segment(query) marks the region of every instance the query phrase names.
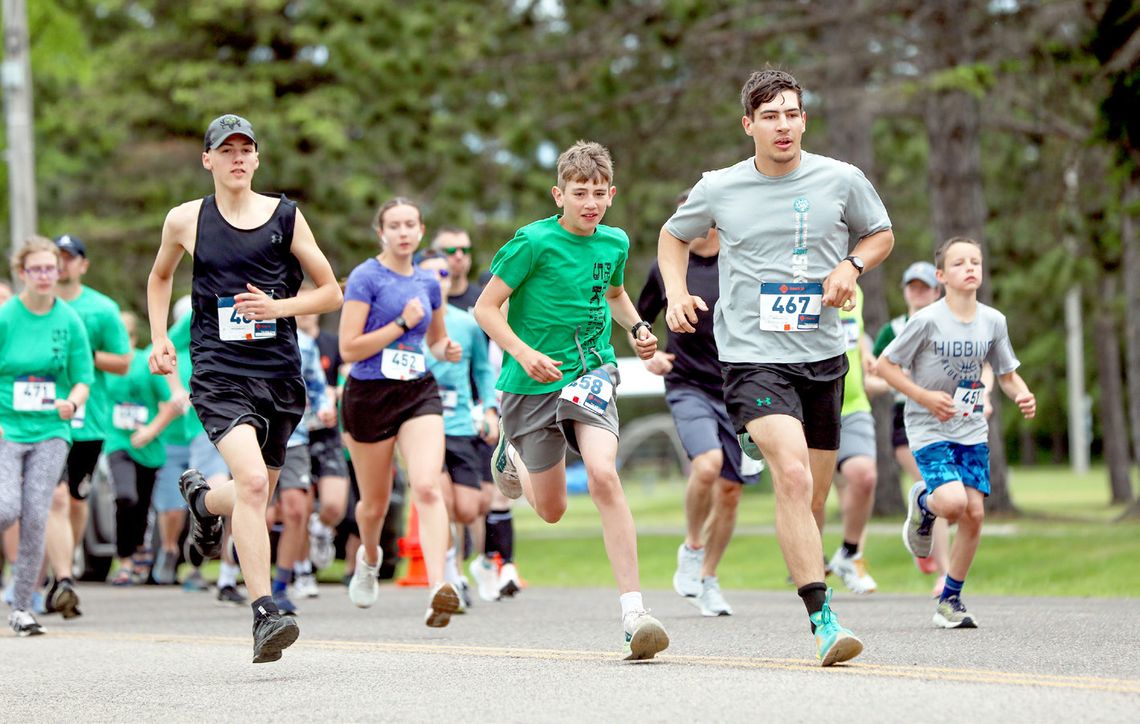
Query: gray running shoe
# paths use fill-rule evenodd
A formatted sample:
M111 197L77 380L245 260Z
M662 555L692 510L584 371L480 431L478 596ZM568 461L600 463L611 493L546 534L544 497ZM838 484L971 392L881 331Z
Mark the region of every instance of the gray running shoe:
M677 568L673 577L673 587L678 594L687 598L693 598L699 596L702 592L701 575L700 575L704 557L704 549L695 550L691 549L683 542L679 547L677 553Z
M913 556L920 558L928 557L931 553L932 547L932 527L937 517L928 514L919 506L918 497L925 489L925 483L920 481L913 484L908 494L908 510L902 533L904 545Z
M669 644L669 637L661 623L645 610L632 611L623 618L623 625L625 632L625 660L644 660L651 659L658 653L666 649Z
M733 615L733 610L724 598L720 590L718 581L714 576L703 581L701 594L694 601L703 616L710 617L729 616Z
M517 499L522 496L523 491L516 467L507 452L508 442L505 435L501 418L499 424L499 438L493 453L491 469L492 479L501 493L508 498Z
M953 595L938 602L932 621L939 627L948 629L959 628L977 628L977 619L967 611L959 596Z
M758 446L752 439L748 432L738 434L738 441L741 446L743 454L754 460L763 461L763 456Z

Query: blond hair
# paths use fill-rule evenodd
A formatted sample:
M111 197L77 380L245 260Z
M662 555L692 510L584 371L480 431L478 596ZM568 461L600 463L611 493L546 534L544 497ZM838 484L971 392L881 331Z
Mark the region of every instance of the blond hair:
M57 266L59 266L61 261L61 254L56 244L48 238L36 235L31 235L25 242L12 256L10 260L12 270L22 270L28 256L35 253L44 252L52 253L55 257Z
M583 140L579 140L559 156L557 164L558 187L564 190L568 183L598 182L608 184L613 181L613 163L608 149L599 143Z

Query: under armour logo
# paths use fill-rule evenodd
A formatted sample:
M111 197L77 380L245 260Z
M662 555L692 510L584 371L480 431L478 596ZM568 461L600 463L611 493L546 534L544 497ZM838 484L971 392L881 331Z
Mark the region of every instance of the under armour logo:
M283 235L275 233L270 236L270 243L274 245L280 244L283 240Z
M240 119L234 116L226 116L220 120L219 124L224 127L228 129L232 129L238 127L241 123Z
M771 397L765 397L763 398L757 398L756 403L759 407L769 406L773 403Z

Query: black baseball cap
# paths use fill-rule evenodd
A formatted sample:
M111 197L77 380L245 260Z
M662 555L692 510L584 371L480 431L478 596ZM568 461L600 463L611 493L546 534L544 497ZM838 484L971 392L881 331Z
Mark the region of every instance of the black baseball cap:
M61 252L65 252L73 256L79 256L87 258L86 248L84 243L79 238L66 234L60 236L55 239L55 244Z
M253 128L249 121L242 117L232 114L225 114L215 119L209 124L204 137L204 150L209 151L217 148L228 138L233 135L242 135L247 137L257 146L257 140Z

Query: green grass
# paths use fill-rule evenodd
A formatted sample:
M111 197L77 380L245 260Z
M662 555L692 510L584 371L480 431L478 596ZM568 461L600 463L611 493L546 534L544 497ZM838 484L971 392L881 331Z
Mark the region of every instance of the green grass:
M1140 549L1140 523L1114 521L1122 509L1108 505L1108 487L1103 468L1078 477L1064 467L1015 468L1011 473L1012 495L1022 514L1016 517L991 517L969 577L970 592L977 594L1076 596L1140 596L1136 557ZM524 503L516 506L516 559L525 578L534 585L612 587L613 580L603 547L597 513L587 496L571 496L566 516L557 525L546 525ZM626 478L627 495L639 530L639 555L643 588L670 588L676 550L684 531L681 480L638 479L636 472ZM765 490L748 488L741 503L737 531L718 572L723 588L785 589L787 573L772 528L775 513L772 495ZM882 592L928 593L933 579L919 573L900 542L901 519L873 519L864 552ZM839 545L839 519L831 507L824 537L825 550L830 554Z

